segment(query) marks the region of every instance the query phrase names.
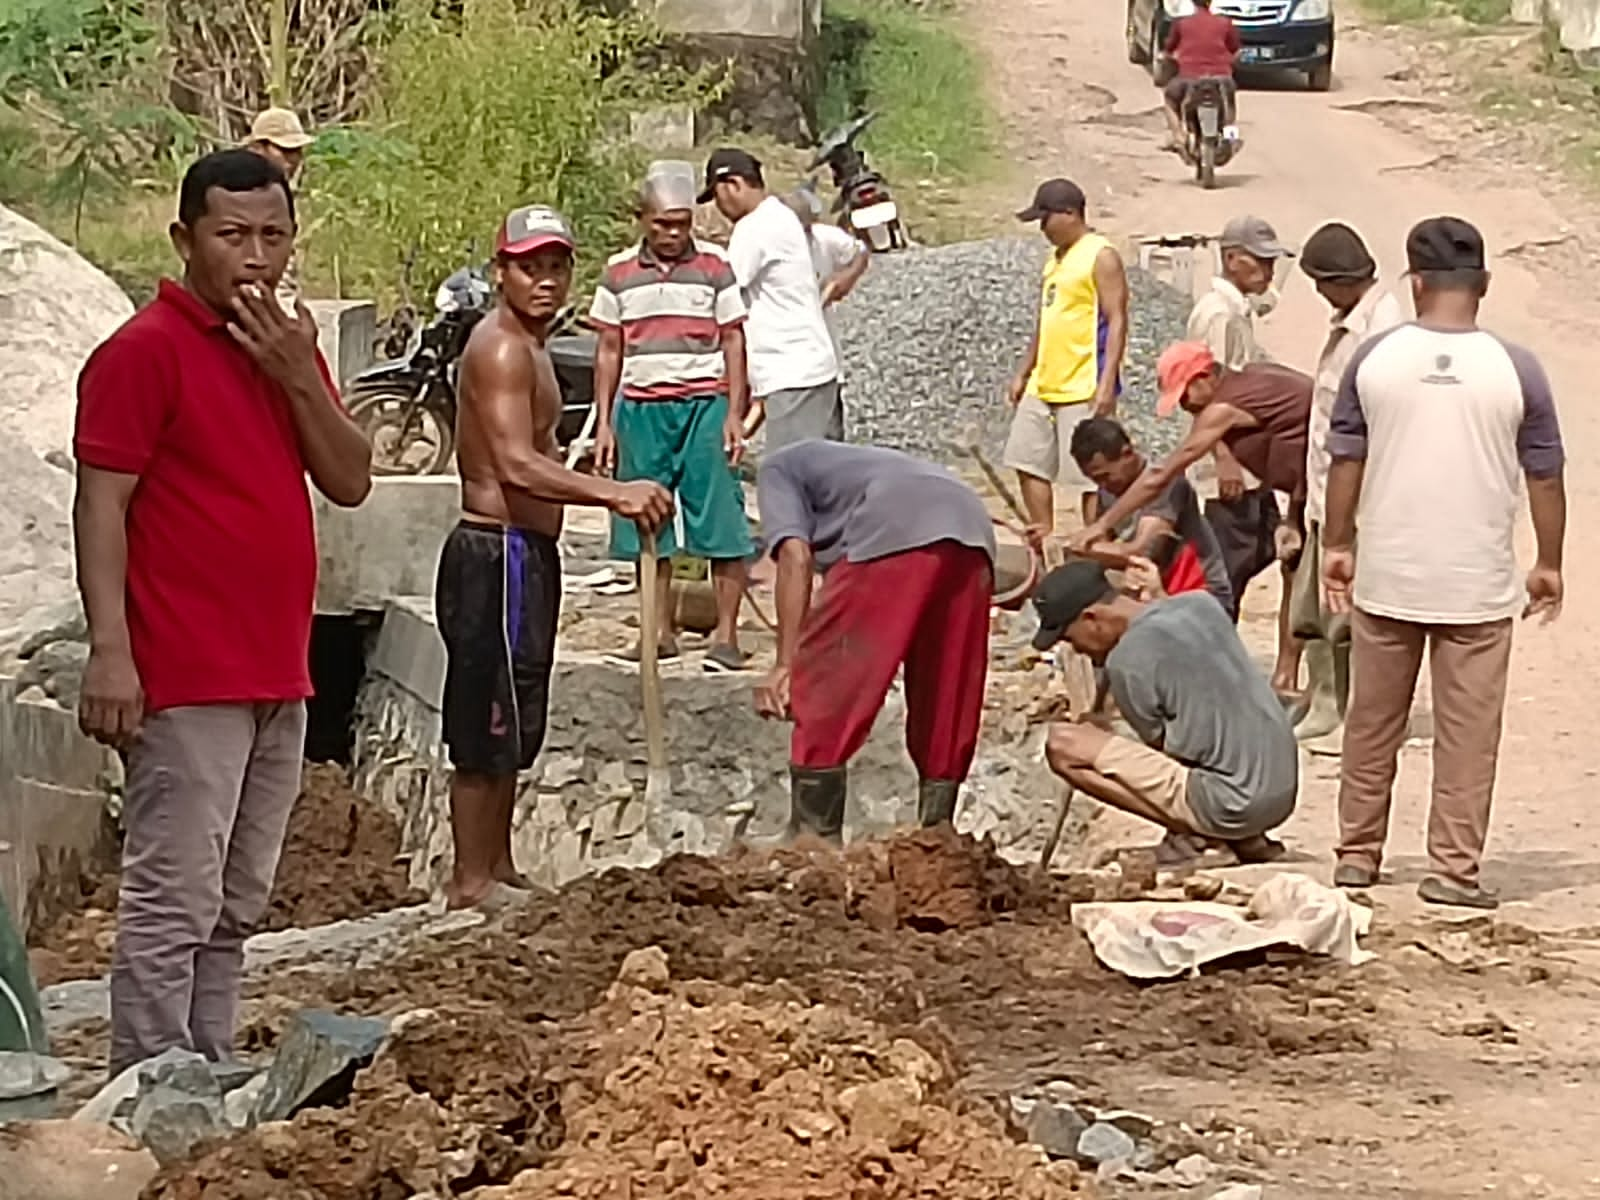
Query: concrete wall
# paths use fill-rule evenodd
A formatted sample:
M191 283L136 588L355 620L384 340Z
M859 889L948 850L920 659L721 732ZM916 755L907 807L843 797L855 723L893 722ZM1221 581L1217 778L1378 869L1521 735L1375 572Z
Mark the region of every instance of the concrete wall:
M376 305L369 301L335 300L308 300L307 305L317 322L320 347L333 372L336 381L342 389L360 371L371 365L376 337Z
M732 66L732 81L728 93L705 114L711 124L723 126L730 135L751 132L763 133L797 145L811 145L816 137L816 101L820 86L820 65L816 60L815 45L821 30L821 0L640 0L672 36L669 58L688 68Z
M80 734L75 714L52 703L17 700L12 680L0 680L0 893L25 932L35 922L52 916L75 890L81 873L96 871L115 850L115 830L107 805L112 791L121 787L121 764L114 754Z
M723 35L808 41L816 37L820 28L821 0L642 0L641 8L648 12L653 9L654 18L667 31L680 34Z
M391 596L432 595L439 550L460 515L460 480L453 475L376 478L369 498L357 509L340 508L313 491L319 551L319 574L316 605L319 614L338 615L363 610L380 611Z
M560 660L553 683L548 736L542 755L519 786L513 842L519 865L535 881L550 887L611 866L646 866L673 852L721 853L742 836L777 833L788 811L788 726L759 719L751 708L752 679L669 670L663 677L669 759L673 763L671 804L661 813L645 811L646 760L637 675L586 656ZM414 885L431 888L442 882L451 866L447 800L449 772L439 740L439 708L445 659L427 600L396 600L388 607L358 704L354 768L357 788L389 805L400 818ZM1002 849L1023 858L1036 854L1055 811L1060 786L1038 758L1043 729L1025 730L1010 722L990 726L958 813L958 828L993 837ZM902 702L892 695L867 746L853 763L846 831L851 838L877 833L914 820L916 775L904 747Z

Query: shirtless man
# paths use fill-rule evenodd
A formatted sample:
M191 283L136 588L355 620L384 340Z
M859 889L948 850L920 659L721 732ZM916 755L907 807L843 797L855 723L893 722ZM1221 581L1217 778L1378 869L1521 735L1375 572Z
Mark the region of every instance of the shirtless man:
M497 238L495 268L499 303L473 331L461 363L456 447L464 513L442 550L436 590L436 615L447 653L442 727L453 768L451 814L455 861L445 900L451 909L480 905L526 883L511 862L510 833L518 772L531 766L544 738L561 588L558 543L566 503L604 507L653 531L671 519L672 499L660 485L645 481L621 483L563 468L555 436L562 403L556 377L544 347L549 325L566 301L573 273L574 237L564 217L548 207L530 206L509 213Z

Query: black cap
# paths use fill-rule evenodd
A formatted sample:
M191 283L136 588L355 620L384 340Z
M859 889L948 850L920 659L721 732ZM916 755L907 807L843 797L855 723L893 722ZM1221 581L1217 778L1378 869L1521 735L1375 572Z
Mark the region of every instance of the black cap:
M1443 216L1425 220L1417 224L1408 235L1406 245L1408 270L1413 273L1421 273L1484 270L1486 266L1485 251L1482 235L1471 223L1456 217Z
M1357 282L1372 279L1376 274L1376 264L1359 234L1348 225L1338 222L1330 222L1317 229L1306 241L1301 252L1300 265L1305 274L1315 281Z
M1069 626L1090 606L1106 598L1112 591L1103 567L1092 560L1076 559L1049 572L1034 593L1033 602L1041 624L1033 640L1034 647L1042 651L1050 649L1061 640Z
M743 150L725 147L715 150L707 160L704 186L697 198L698 203L703 204L711 202L718 184L729 179L743 179L754 184L763 184L762 164L754 156Z
M1086 208L1086 198L1081 188L1071 181L1059 178L1048 180L1039 185L1031 205L1016 214L1019 220L1027 222L1039 221L1051 213L1083 214Z

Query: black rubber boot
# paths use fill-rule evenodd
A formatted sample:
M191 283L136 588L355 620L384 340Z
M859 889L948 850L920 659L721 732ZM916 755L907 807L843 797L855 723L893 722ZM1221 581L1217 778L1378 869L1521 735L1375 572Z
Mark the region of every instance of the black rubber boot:
M922 779L919 784L918 813L919 824L924 828L953 822L960 784L959 781Z
M847 769L843 767L823 769L810 769L791 765L791 813L788 833L790 840L805 833L838 844L842 844L842 829L847 789Z

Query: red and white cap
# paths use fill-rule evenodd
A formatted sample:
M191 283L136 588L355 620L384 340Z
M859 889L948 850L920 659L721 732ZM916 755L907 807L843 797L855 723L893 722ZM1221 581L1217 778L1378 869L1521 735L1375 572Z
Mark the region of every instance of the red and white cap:
M518 256L530 254L550 246L561 246L570 252L575 250L575 238L569 223L559 212L547 206L531 205L516 209L507 215L497 236L495 252L497 256Z

